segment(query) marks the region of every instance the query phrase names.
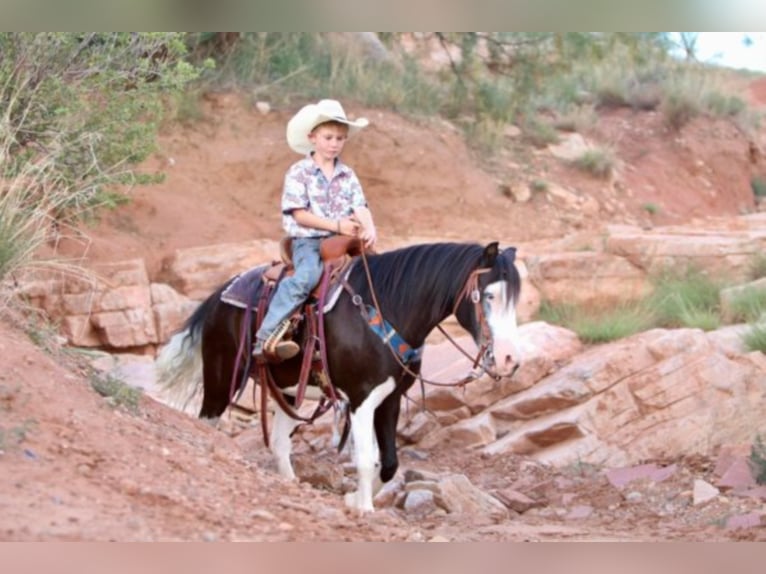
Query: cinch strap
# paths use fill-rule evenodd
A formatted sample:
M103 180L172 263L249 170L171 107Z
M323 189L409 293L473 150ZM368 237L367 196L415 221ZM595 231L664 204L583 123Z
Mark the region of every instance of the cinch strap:
M423 347L415 349L410 346L396 331L386 320L381 318L376 309L370 305L366 305L368 316L368 324L375 333L398 354L403 363L407 364L413 361L420 360L422 356Z

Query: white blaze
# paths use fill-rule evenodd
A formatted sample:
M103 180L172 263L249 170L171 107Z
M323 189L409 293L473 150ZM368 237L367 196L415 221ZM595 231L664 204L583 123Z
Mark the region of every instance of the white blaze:
M493 350L496 364L494 369L498 374L503 376L512 374L521 361L520 351L521 347L518 330L516 311L516 303L508 291L506 281L500 281L489 284L484 291L485 311L487 315L487 322L493 338Z

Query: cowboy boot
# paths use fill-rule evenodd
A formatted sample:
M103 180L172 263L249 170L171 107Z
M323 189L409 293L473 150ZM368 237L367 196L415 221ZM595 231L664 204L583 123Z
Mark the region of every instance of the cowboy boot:
M292 358L300 352L300 346L295 342L291 340L282 340L290 325L290 320L286 318L265 341L261 339L257 339L252 352L253 357L259 360L265 360L276 359L282 361Z

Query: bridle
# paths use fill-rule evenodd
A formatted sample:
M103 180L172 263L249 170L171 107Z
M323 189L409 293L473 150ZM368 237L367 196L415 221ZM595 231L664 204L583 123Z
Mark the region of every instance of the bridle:
M479 286L479 276L492 270L490 268L481 268L471 271L463 287L456 298L452 313L456 313L463 299L470 300L474 307L474 312L480 327L479 347L476 356L472 357L464 348L451 337L441 325L436 326L447 340L466 357L472 361L472 370L464 377L456 381L446 383L427 379L420 374L411 370L407 364L400 359L399 355L389 342L385 342L395 359L405 372L411 375L422 383L445 387L459 387L478 379L487 374L496 381L501 379L502 377L488 368L487 364L493 353L491 331L483 308ZM361 256L373 304L379 316L383 318L374 288L365 250L361 249Z

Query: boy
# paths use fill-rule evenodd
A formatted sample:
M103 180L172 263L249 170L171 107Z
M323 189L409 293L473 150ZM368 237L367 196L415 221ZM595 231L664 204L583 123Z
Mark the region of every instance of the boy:
M280 281L256 336L253 355L257 360L267 360L275 357L281 360L289 359L299 352L299 345L293 341L281 341L292 314L302 304L320 280L323 268L319 252L319 245L322 238L337 234L361 237L366 248L373 248L377 238L375 226L359 181L353 170L339 159L347 139L369 124L366 118L349 121L339 101L326 99L305 106L288 122L286 133L288 145L295 151L306 156L289 168L285 177L281 204L284 231L292 238L292 257L295 274Z

